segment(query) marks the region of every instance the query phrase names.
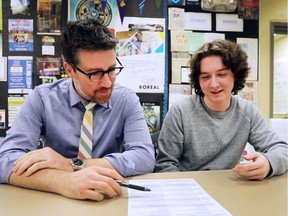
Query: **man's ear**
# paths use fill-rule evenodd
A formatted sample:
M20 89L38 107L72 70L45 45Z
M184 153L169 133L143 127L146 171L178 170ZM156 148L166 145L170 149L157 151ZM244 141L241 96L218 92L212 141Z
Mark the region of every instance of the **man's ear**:
M70 66L72 65L66 62L64 62L63 66L67 75L71 78L75 77L74 76L74 70L72 66Z

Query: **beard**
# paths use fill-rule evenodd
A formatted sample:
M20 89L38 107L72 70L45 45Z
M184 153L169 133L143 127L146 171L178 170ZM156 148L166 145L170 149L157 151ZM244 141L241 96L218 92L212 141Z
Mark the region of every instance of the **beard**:
M99 104L103 104L108 103L111 97L112 93L113 85L109 88L107 88L103 87L93 91L90 93L84 91L78 80L74 79L74 82L73 82L75 89L80 96L85 99L85 100L94 102Z
M91 101L95 102L99 104L103 104L108 103L111 97L112 93L112 87L110 88L102 88L94 91L93 93L94 93L92 97L91 96ZM107 93L103 94L102 95L101 91L107 91Z

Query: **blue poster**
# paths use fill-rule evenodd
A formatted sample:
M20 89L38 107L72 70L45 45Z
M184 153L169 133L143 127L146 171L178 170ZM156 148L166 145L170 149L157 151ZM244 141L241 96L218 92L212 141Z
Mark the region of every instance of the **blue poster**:
M33 88L32 83L32 77L33 61L33 57L31 56L9 56L8 59L8 93L13 93L18 94L29 93L32 89Z

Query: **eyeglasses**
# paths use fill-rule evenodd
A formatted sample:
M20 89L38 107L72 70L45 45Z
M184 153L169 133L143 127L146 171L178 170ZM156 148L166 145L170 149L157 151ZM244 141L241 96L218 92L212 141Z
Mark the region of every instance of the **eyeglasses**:
M116 66L104 71L105 70L98 70L93 72L87 73L72 63L70 64L74 67L81 73L87 76L90 80L90 81L95 83L100 81L104 75L105 74L107 73L109 77L110 78L114 78L119 75L122 70L124 67L118 58L116 57L117 62L121 65L120 66Z

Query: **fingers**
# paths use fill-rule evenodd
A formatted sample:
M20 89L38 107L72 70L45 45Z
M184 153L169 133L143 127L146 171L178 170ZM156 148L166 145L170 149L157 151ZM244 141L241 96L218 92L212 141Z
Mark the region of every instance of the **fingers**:
M245 178L245 179L254 180L261 180L263 179L263 175L260 169L255 168L251 168L249 164L242 164L235 166L232 170L236 173Z
M271 168L268 160L265 156L258 152L253 152L255 153L252 153L246 157L244 158L247 160L253 160L253 162L243 164L239 164L235 166L232 170L236 173L242 176L247 179L254 180L263 180L268 174Z
M28 176L29 176L38 170L43 168L46 166L43 166L45 161L40 155L33 153L35 154L31 154L30 152L25 155L17 160L14 164L13 172L17 175L22 175L25 171L25 175Z
M257 152L252 152L252 153L245 155L243 155L243 156L245 160L250 161L250 160L253 161L258 158L258 157L262 155L261 153Z
M97 189L97 190L105 192L109 197L112 197L116 195L120 195L122 194L122 190L118 183L115 180L119 179L120 180L124 181L124 178L118 173L115 170L94 166L90 168L93 169L94 173L97 176L94 176L94 179L97 179L96 183L93 185L93 189Z
M104 193L103 195L101 192L100 192L92 190L87 190L85 194L83 194L86 198L87 196L87 199L98 201L101 201L105 199Z
M122 189L114 179L123 179L123 177L118 174L115 170L110 169L96 166L91 167L87 168L68 174L73 176L71 176L67 179L68 181L64 186L68 186L68 190L62 190L64 194L70 197L81 199L89 199L93 200L100 201L106 198L112 198L116 196L122 195Z
M70 164L70 160L64 157L55 151L48 147L31 151L15 161L14 166L13 172L14 172L18 175L22 175L24 172L26 176L29 176L37 171L41 169L47 168L51 168L66 171L72 171L72 168Z

